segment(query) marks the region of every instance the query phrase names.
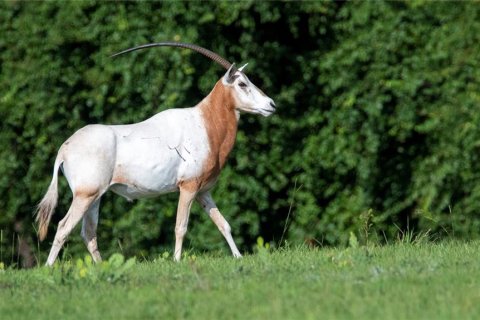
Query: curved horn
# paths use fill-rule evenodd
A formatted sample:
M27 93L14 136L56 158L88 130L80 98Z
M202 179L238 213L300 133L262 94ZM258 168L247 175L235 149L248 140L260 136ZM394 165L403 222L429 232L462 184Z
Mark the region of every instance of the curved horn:
M228 61L217 54L209 50L199 46L191 44L186 43L174 42L161 42L159 43L152 43L139 46L127 49L123 51L110 55L113 57L120 55L137 50L154 47L161 46L167 46L185 48L193 50L200 53L216 62L222 66L226 69L229 69L232 64Z

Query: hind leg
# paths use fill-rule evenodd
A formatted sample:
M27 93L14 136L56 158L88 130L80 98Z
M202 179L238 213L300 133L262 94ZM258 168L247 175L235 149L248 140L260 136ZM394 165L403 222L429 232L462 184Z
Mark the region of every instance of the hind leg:
M62 156L64 161L62 166L64 174L73 193L73 200L69 210L64 218L59 224L53 245L47 261L47 265L52 265L56 259L58 254L66 239L76 225L92 207L92 212L99 212L95 207L99 204L95 204L107 189L110 184L115 166L117 145L115 132L110 127L101 125L89 125L79 130L64 143L61 148ZM86 238L90 240L95 237L93 232L87 227L85 231ZM93 217L89 214L85 221L87 225L98 218ZM96 245L88 245L89 249L95 249Z
M46 263L47 266L51 266L55 261L57 257L59 252L68 236L90 207L97 198L98 193L94 193L92 194L75 194L73 200L69 209L65 217L59 223L53 244Z
M99 213L100 198L99 200L94 201L91 206L86 213L83 218L83 222L82 226L81 235L95 263L97 263L102 261L100 253L97 246L97 238L96 233L98 221Z

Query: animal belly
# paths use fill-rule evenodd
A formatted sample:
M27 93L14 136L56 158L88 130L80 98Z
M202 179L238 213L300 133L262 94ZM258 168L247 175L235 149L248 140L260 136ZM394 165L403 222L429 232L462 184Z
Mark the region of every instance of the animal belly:
M113 176L110 186L110 189L114 192L130 200L148 197L152 197L178 190L177 184L176 171L174 168L155 165L146 166L129 164L131 165L118 165Z
M135 184L123 184L117 183L112 185L111 185L110 189L117 194L122 196L130 201L135 199L153 197L178 190L178 187L174 184L170 185L166 185L152 189L146 188L142 186L139 186Z

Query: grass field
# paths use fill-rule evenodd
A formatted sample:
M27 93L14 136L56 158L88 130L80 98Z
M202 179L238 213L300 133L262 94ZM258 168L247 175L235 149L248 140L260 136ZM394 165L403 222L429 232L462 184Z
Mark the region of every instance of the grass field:
M64 262L51 269L42 267L31 270L0 270L0 319L7 319L255 319L480 319L480 257L479 242L446 242L415 244L400 243L381 247L336 249L320 249L294 248L269 251L263 248L257 253L238 260L223 256L202 255L186 257L181 263L173 263L169 257L160 257L154 261L122 262L121 257L115 256L103 265L92 266L89 259L72 262Z

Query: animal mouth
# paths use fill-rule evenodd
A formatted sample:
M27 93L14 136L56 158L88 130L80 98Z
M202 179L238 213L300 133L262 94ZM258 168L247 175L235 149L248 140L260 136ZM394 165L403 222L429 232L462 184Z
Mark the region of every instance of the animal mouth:
M274 113L275 113L276 110L273 108L262 108L258 110L262 111L260 113L265 116L268 116Z

